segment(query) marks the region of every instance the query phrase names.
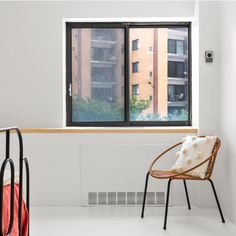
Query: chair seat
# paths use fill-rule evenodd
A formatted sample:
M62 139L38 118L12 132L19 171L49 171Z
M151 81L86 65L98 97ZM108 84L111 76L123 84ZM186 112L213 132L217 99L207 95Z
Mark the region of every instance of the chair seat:
M176 179L180 179L197 180L205 180L198 177L193 176L185 174L179 175L180 176L171 177L177 173L171 171L165 170L152 170L148 173L151 173L149 174L155 178L162 179L171 179L169 178Z

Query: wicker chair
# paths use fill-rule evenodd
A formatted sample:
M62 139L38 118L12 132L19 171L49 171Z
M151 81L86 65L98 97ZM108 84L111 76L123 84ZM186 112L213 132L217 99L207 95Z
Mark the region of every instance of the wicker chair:
M174 145L167 149L156 158L152 163L150 167L146 176L145 186L144 193L142 209L141 218L145 217L144 216L145 204L146 200L146 196L148 184L149 175L157 179L168 179L167 192L165 211L164 225L163 228L165 231L166 229L168 210L169 199L170 185L172 180L183 180L186 195L188 207L188 209L191 209L188 193L187 189L186 180L198 180L203 181L207 180L210 182L215 197L219 212L221 217L222 223L225 223L224 217L222 212L218 198L216 192L213 182L210 178L212 174L215 162L217 155L217 153L221 145L221 141L218 137L217 139L211 155L205 160L199 164L191 168L180 173L175 173L169 170L168 171L164 170L157 170L153 169L154 164L165 154L176 147L182 144L182 142L180 142ZM209 162L206 173L204 178L196 177L187 174L191 171L202 165L208 161L210 161ZM205 136L201 136L199 137L203 137Z

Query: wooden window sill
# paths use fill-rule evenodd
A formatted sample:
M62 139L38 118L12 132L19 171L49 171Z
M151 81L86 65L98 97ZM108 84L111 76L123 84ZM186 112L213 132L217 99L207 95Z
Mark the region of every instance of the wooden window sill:
M63 128L22 128L20 129L22 133L194 133L194 134L198 133L198 128L192 127L131 127L125 127L127 128L121 127L77 127L67 127Z

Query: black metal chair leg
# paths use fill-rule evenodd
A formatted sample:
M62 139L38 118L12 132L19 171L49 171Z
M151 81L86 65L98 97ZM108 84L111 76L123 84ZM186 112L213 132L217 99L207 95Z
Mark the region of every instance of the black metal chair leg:
M146 199L147 188L148 186L149 172L148 172L146 176L145 186L144 191L143 201L142 208L141 218L145 217L144 216L145 205Z
M210 178L209 181L211 184L214 194L218 208L219 211L221 216L222 222L223 223L225 223L225 220L222 212L218 198L216 192L213 182Z
M167 219L168 211L169 197L170 188L170 184L172 179L169 179L167 189L167 194L166 203L165 212L164 225L163 229L166 230Z
M187 187L186 180L183 180L184 184L185 191L188 205L188 209L192 209L191 208L188 192Z

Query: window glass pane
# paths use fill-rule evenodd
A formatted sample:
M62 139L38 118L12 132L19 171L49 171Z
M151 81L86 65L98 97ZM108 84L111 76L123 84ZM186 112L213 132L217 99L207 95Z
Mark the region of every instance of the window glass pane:
M176 44L175 40L171 39L169 39L168 42L168 53L172 53L175 54L176 52Z
M175 101L175 100L174 85L168 85L168 102L171 101Z
M168 102L172 102L183 101L185 100L186 93L185 90L185 86L183 85L168 85Z
M136 62L132 63L132 73L137 73L139 70L139 62Z
M176 68L176 62L172 61L168 61L168 77L177 77Z
M182 62L170 61L168 63L168 77L173 77L182 78L186 77L187 73L186 69L187 67L186 61Z
M130 73L130 90L132 91L130 99L130 117L131 121L188 121L188 73L187 69L188 61L188 28L176 28L173 27L169 28L130 28L130 48L132 48L132 41L139 39L139 50L135 52L131 49L130 52L130 65L132 69ZM134 86L138 86L138 94L134 94ZM136 64L138 60L138 71L136 71ZM150 76L150 71L152 71L152 76ZM153 50L150 52L150 47Z
M184 73L185 75L184 70L184 62L177 62L176 65L176 77L180 78L184 78Z
M132 95L138 95L139 93L139 85L132 85Z
M135 40L133 40L132 43L132 50L135 51L133 50L138 50L139 46L139 40L137 39Z
M175 85L175 93L176 101L184 101L185 99L186 94L185 91L185 86L183 85Z
M72 122L91 122L124 121L124 75L123 71L124 65L124 30L117 28L73 28L71 37L72 49Z
M184 54L184 41L182 40L177 40L176 43L176 54Z

